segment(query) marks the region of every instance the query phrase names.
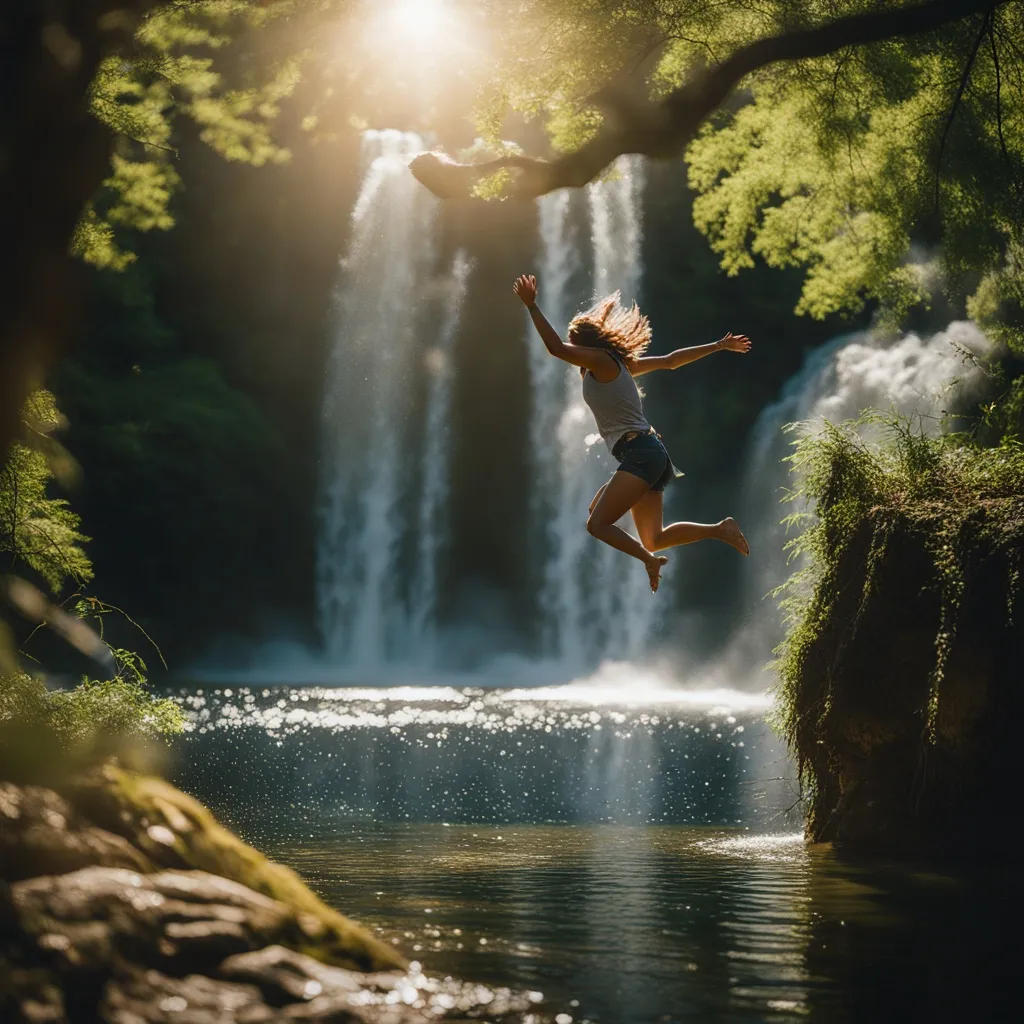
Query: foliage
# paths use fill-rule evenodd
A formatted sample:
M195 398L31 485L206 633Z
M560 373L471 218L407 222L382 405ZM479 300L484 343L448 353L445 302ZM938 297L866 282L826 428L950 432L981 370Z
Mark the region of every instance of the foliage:
M804 267L806 280L796 310L814 317L859 311L867 302L879 304L891 321L899 321L940 283L961 301L970 293L970 315L1014 344L1022 343L1021 227L1024 217L1024 9L1005 3L986 14L925 34L845 49L826 57L771 65L747 77L741 92L705 128L687 153L692 185L699 194L693 215L731 275L761 259L776 267ZM674 0L579 0L570 4L534 0L521 12L497 79L481 100L481 126L496 134L510 109L544 117L555 148L574 149L591 135L599 114L594 97L608 84L657 96L756 39L871 9L863 0L796 4L783 0L759 4L678 3Z
M925 553L927 566L921 586L938 598L927 705L919 709L928 742L934 742L945 671L956 638L967 581L977 565L995 560L1002 566L1006 589L1005 618L1011 622L1019 613L1020 572L1019 557L1024 531L1024 447L1012 439L992 448L979 448L959 434L933 438L914 430L909 423L873 415L871 425L882 430L881 440L869 443L860 434L865 422L826 426L821 433L803 435L796 440L791 461L798 485L789 498L803 508L788 519L803 530L789 546L792 556L804 563L780 590L789 625L786 639L775 653L778 682L777 723L806 768L809 752L803 747L808 735L815 735L814 722L828 714L829 695L810 701L806 693L821 690L821 681L808 682L808 676L822 673L808 661L825 630L838 627L839 605L851 585L861 587L854 614L845 620L844 647L854 642L859 622L873 599L880 568L891 556L897 537ZM849 565L858 566L859 582L849 582Z
M22 672L0 673L0 773L6 778L37 783L74 777L85 767L113 756L136 765L154 767L150 741L183 731L184 720L179 707L170 699L154 697L138 679L84 680L71 690L49 689L42 679Z
M106 57L91 84L90 113L111 129L116 139L110 175L84 213L72 242L72 251L94 265L121 270L136 257L123 248L116 231L123 228L145 231L168 229L174 222L167 203L180 182L175 166L175 118L187 118L197 127L201 138L226 159L258 165L288 161L290 153L272 140L270 126L298 82L299 56L289 53L253 60L243 45L253 31L290 12L295 5L287 2L268 5L255 0L175 0L155 5L137 26L131 50Z
M805 268L805 283L796 310L817 318L878 303L892 322L928 300L937 282L970 303L970 315L1014 344L1024 344L1020 253L1024 215L1024 10L1004 4L936 31L843 50L825 57L773 64L747 77L743 90L704 130L687 153L692 185L699 192L694 217L731 275L762 259L773 266ZM337 31L354 16L344 4L303 0L196 0L156 4L138 27L130 51L107 58L92 85L92 111L118 135L111 175L81 221L74 250L98 265L119 269L132 259L115 236L124 227L145 231L169 227L168 199L180 182L174 166L175 118L193 121L205 141L227 158L257 164L287 160L290 154L271 137L271 125L311 59L330 20ZM654 0L532 0L514 5L497 0L475 13L492 41L493 61L462 59L460 98L477 83L477 126L489 143L499 144L511 112L542 120L555 149L572 150L591 137L603 120L598 98L608 90L658 97L751 41L872 9L864 0L796 4L779 0L753 6ZM501 178L484 185L487 196L499 191ZM386 102L370 88L365 105Z
M113 677L105 680L85 679L73 690L49 690L42 679L6 667L0 674L0 746L9 761L25 754L35 757L34 748L73 754L110 749L125 739L177 732L183 727L180 712L172 701L154 698L145 688L146 663L134 652L108 647L115 667ZM0 551L6 558L8 571L31 575L41 580L56 597L69 582L78 588L92 578L92 564L82 545L87 539L78 531L79 519L64 500L47 496L53 479L51 456L55 446L50 435L63 422L51 393L39 390L30 397L23 412L27 443L15 443L0 474ZM115 610L94 598L72 594L74 617L99 622L102 638L104 616Z
M100 681L86 679L72 690L50 690L41 679L22 673L0 677L0 730L39 727L55 734L64 748L71 752L136 736L149 737L182 732L183 720L179 707L172 700L154 698L138 678L117 678Z
M0 470L0 554L8 571L31 571L43 580L53 594L58 593L69 580L81 584L92 578L92 566L81 544L87 540L79 531L80 520L65 500L49 497L48 493L53 474L46 447L49 436L62 422L53 397L49 392L40 390L30 396L23 413L25 441L13 445L6 462Z
M750 85L752 101L703 133L690 152L692 182L702 194L694 213L730 273L750 264L756 254L774 266L805 265L808 273L798 311L819 317L835 310L858 310L868 298L879 301L893 320L900 321L912 306L927 300L929 276L937 268L951 286L962 285L969 275L984 274L986 288L1016 278L1016 269L1007 259L1019 243L1024 159L1024 97L1016 84L1008 88L1004 76L1021 74L1017 46L1024 38L1019 10L1007 7L920 38L894 40L762 73ZM938 244L942 253L930 257L929 248Z

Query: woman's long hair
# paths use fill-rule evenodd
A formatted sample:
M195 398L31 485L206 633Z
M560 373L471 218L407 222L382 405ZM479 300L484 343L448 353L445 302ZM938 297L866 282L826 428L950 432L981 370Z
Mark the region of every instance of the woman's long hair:
M587 310L576 315L571 321L568 328L568 339L571 344L609 349L624 359L637 358L643 354L651 340L651 329L647 316L642 314L635 302L628 309L620 303L620 292L616 292L598 301Z

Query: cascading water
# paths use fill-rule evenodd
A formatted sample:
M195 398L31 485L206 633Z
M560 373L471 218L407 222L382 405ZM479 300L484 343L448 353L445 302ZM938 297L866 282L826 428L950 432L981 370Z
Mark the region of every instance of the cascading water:
M619 178L592 186L588 193L592 221L594 293L601 296L619 289L626 305L639 298L642 269L642 231L643 165L639 157L621 159L617 166ZM651 593L647 575L634 560L623 561L622 553L600 544L600 594L603 598L602 625L608 630L610 645L606 654L632 661L643 656L654 624L655 611L665 602L658 603ZM603 483L614 464L606 455L597 484ZM585 443L603 444L595 433L585 437ZM632 520L628 515L624 520L632 532Z
M782 637L780 616L769 594L785 580L794 567L786 564L784 514L796 510L779 504L790 482L786 458L792 439L783 429L787 423L803 423L806 430L816 430L826 420L836 423L854 419L869 408L893 412L928 433L938 434L949 409L973 396L985 377L979 360L990 351L990 343L972 322L956 322L926 339L912 332L894 339L867 331L837 337L809 354L800 370L785 384L778 400L762 411L753 429L744 482L743 519L753 554L745 565L743 625L736 631L720 673L733 684L764 685L768 682L761 667Z
M435 287L434 200L407 171L408 160L424 146L417 135L392 131L369 131L363 140L364 180L352 214L352 238L342 266L334 339L326 374L317 577L319 622L329 662L360 670L410 658L423 661L431 644L437 594L437 561L442 540L442 509L447 494L446 439L450 399L450 351L468 275L468 261L459 254L443 288ZM437 345L429 350L421 343L426 317L440 301L446 305ZM420 481L412 545L406 544L410 479ZM417 383L424 368L428 375L426 403L418 401ZM414 563L403 572L400 560L411 545Z
M622 554L592 540L583 528L588 502L615 467L594 431L593 420L582 399L579 372L549 357L530 326L527 336L533 390L532 437L534 491L532 513L545 539L544 572L538 603L544 620L542 636L544 652L574 667L588 667L605 658L632 659L643 653L652 627L654 605L642 567ZM541 302L552 324L561 332L574 311L591 296L619 290L627 304L637 296L642 270L642 166L637 158L623 158L616 164L616 178L589 186L585 195L563 191L540 199L541 253L540 264ZM578 240L581 220L590 228L591 258L589 281L581 264Z
M426 358L429 375L428 392L424 425L423 473L418 520L416 567L411 603L412 615L412 637L420 656L432 660L435 650L435 620L438 596L438 569L444 541L445 512L449 495L450 408L453 372L452 351L466 294L471 264L465 253L461 250L455 255L444 300L445 311L437 346L427 351Z

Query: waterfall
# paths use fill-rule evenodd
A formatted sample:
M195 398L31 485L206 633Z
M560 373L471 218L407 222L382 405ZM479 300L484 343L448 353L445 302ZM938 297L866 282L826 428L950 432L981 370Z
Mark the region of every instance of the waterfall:
M642 223L643 165L639 157L620 159L618 179L590 187L588 196L592 220L594 293L601 296L618 289L627 305L639 299L642 268ZM660 600L651 593L646 571L635 561L604 545L600 545L603 620L610 644L607 655L632 661L642 658L647 648L657 609L663 606L668 595L662 594ZM600 476L607 479L608 470L616 468L612 458L606 455ZM620 524L635 534L631 516L627 515ZM584 441L604 445L595 434L591 434Z
M542 650L574 667L591 666L604 658L631 659L643 654L653 623L654 602L643 567L627 556L593 540L584 529L588 503L616 466L594 431L594 421L582 399L579 371L549 357L530 325L527 332L533 399L531 426L534 491L531 511L542 539L543 574L538 603L543 619ZM637 298L642 270L642 165L636 157L619 159L614 179L590 185L584 194L561 191L540 199L540 302L555 329L563 332L573 313L591 297L620 289L625 303ZM581 221L591 241L589 276L582 265L579 239Z
M422 482L417 531L417 549L412 602L412 638L420 656L433 661L438 590L438 569L444 541L445 514L449 495L450 407L453 372L452 349L459 325L462 306L466 295L471 264L464 251L460 250L455 254L443 300L445 309L437 346L426 353L426 366L429 376L424 430Z
M734 684L765 685L769 682L761 668L782 638L781 618L769 593L783 583L795 566L788 565L784 547L788 537L780 521L790 509L779 504L790 483L788 465L783 460L790 452L791 438L782 430L787 423L802 422L810 430L818 429L825 420L836 423L857 418L866 408L892 411L915 422L928 433L939 434L948 409L976 395L985 377L978 360L990 351L990 343L972 322L956 322L927 338L911 332L896 338L863 331L837 337L808 354L801 369L785 384L777 401L763 409L752 431L744 478L742 522L751 544L751 555L745 566L743 624L735 634L721 671Z
M446 437L450 395L450 352L468 274L468 260L458 254L447 280L438 289L434 276L436 260L433 226L438 203L408 174L407 161L424 146L416 134L369 130L363 140L364 179L352 212L351 239L341 266L333 339L326 372L322 444L320 517L317 569L318 619L330 663L364 669L423 655L434 624L443 508L447 495ZM431 315L441 302L445 311L435 347L421 343ZM415 502L419 514L408 514Z

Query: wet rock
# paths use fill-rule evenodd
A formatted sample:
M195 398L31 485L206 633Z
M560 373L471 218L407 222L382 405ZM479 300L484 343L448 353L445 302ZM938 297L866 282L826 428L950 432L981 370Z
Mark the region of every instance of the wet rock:
M217 980L200 975L172 978L150 969L110 983L106 988L98 1013L99 1019L110 1024L269 1024L280 1019L278 1014L263 1003L258 989L252 986Z
M310 942L295 910L229 880L199 872L165 872L147 875L116 868L91 867L63 875L24 880L11 887L11 900L27 931L36 937L37 945L68 966L112 964L117 958L172 970L172 974L215 965L226 957L276 944L300 944Z
M416 969L396 971L400 957L319 901L292 872L273 864L221 828L203 807L163 782L110 769L109 780L76 783L65 792L0 783L0 825L5 875L0 878L0 1020L30 1024L96 1021L108 1024L273 1024L427 1024L432 1021L540 1022L529 994L432 978ZM226 865L225 872L157 867L168 863ZM79 859L108 858L114 863L73 867ZM24 873L45 863L54 870L28 878Z
M364 988L368 976L338 968L329 967L309 957L281 946L269 946L258 951L242 954L228 958L220 966L219 972L222 977L232 980L250 982L258 986L267 1002L277 1006L315 999L327 991L335 995L355 993Z
M12 881L39 875L59 874L98 864L142 871L153 871L153 864L124 837L90 824L82 819L65 799L53 790L36 786L19 786L0 781L0 877Z
M64 996L60 986L52 975L42 970L14 966L0 957L0 1020L25 1022L29 1024L62 1024L67 1018Z
M233 881L293 908L301 923L307 944L315 944L318 957L342 967L364 971L403 969L407 965L396 951L321 901L292 870L272 862L221 826L206 807L163 780L109 766L62 785L61 792L90 822L124 838L158 868L198 869Z
M400 1006L354 1006L347 997L323 996L305 1004L294 1004L282 1010L282 1022L306 1022L310 1024L424 1024L427 1019L419 1012Z

